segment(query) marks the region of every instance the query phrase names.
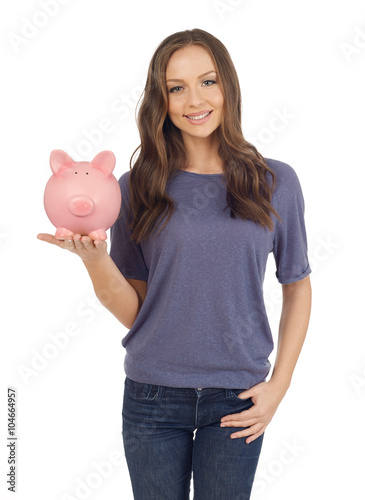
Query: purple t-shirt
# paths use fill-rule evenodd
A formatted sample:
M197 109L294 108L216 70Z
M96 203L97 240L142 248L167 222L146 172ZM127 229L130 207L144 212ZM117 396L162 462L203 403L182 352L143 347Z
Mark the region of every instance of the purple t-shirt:
M292 167L282 162L265 158L268 165L277 175L277 185L271 203L283 219L282 223L271 213L276 228L271 232L253 221L230 217L230 210L226 205L225 174L201 174L179 170L166 186L167 193L175 200L177 209L161 233L156 236L165 220L158 227L156 233L138 245L131 240L126 221L129 198L128 182L130 171L125 172L119 179L122 195L121 214L111 229L111 242L110 255L124 277L147 281L147 294L134 324L122 341L126 351L124 366L126 375L135 381L165 386L191 388L232 388L247 389L265 380L271 368L268 358L273 349L273 340L263 298L263 284L268 254L273 251L276 265L276 277L281 284L288 284L305 278L311 271L307 255L307 242L304 215L304 200L298 176Z

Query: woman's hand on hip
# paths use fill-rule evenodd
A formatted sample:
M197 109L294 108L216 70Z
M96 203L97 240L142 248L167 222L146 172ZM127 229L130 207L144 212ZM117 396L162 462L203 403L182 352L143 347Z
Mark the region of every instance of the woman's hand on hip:
M242 399L252 398L253 406L249 409L239 413L224 416L221 420L221 427L248 427L238 432L231 434L231 438L239 438L249 436L245 443L250 443L264 433L265 429L272 419L278 407L286 392L272 381L261 383L239 394L238 397Z

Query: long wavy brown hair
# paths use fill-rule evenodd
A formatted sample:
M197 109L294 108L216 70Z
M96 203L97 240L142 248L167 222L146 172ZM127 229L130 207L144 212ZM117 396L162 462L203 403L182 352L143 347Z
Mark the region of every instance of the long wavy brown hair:
M226 197L227 205L230 209L230 216L251 220L272 231L274 227L270 212L281 220L280 216L271 205L272 194L276 186L276 175L268 166L256 147L244 139L241 127L241 95L239 83L235 68L226 47L216 37L198 28L175 33L164 39L155 51L149 66L145 88L140 100L137 121L141 142L131 156L129 184L130 200L129 210L131 238L138 243L150 236L158 219L168 216L160 231L166 226L175 209L175 202L166 192L166 183L178 169L182 170L187 167L187 163L181 131L173 124L168 115L168 94L165 79L167 65L171 56L176 50L195 44L206 49L214 62L224 99L223 121L216 131L219 141L218 153L222 161L226 183ZM271 185L267 182L266 173L270 173L272 180ZM133 164L134 157L139 150L138 156Z

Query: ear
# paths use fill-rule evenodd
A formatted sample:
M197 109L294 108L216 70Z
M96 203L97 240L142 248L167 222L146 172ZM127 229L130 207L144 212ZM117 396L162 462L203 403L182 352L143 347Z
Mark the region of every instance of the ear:
M56 175L58 175L63 168L66 167L70 167L74 165L74 162L70 156L65 152L61 150L56 149L51 152L50 157L50 164L52 172Z
M103 151L99 153L98 153L90 163L92 166L102 170L105 174L107 176L111 175L114 169L116 163L116 159L112 151Z

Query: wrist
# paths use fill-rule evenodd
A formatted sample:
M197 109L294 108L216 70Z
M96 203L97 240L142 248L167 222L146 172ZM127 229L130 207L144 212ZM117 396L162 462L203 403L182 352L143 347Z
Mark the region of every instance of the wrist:
M276 389L283 394L283 397L285 395L290 386L291 381L286 378L278 376L273 374L270 380L269 381L272 386L275 386Z
M106 253L96 258L86 259L82 259L84 264L87 269L88 270L93 271L91 270L96 270L101 267L104 266L110 257L108 253L106 251Z

